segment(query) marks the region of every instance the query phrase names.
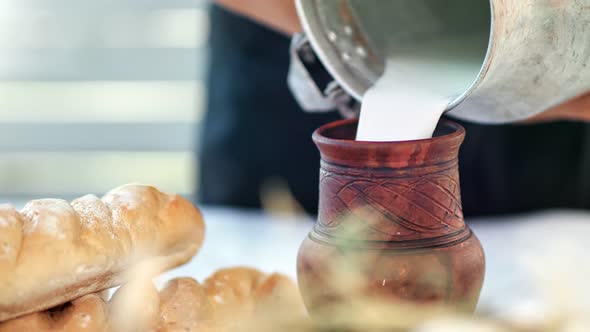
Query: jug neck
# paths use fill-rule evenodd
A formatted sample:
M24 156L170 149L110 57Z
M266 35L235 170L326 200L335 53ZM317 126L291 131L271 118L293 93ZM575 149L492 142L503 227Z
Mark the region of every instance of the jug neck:
M379 246L424 247L447 244L471 235L463 220L458 169L458 153L466 131L459 125L449 121L442 121L434 138L427 140L385 143L362 142L354 141L357 120L345 120L329 124L317 130L314 135L314 140L320 150L322 157L320 187L319 221L312 236L321 241L342 241L364 245L368 243Z

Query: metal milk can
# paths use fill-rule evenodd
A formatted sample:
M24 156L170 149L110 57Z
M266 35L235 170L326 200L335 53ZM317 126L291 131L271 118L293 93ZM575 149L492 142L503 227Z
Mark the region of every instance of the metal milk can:
M483 123L505 123L523 120L574 98L590 90L590 0L328 0L295 0L305 33L293 38L289 84L301 106L307 111L322 112L338 109L347 116L355 116L364 94L384 72L386 59L401 54L434 69L431 75L423 75L424 85L433 80L440 80L452 87L454 93L448 106L448 114L457 118ZM459 68L460 74L455 75L452 68Z

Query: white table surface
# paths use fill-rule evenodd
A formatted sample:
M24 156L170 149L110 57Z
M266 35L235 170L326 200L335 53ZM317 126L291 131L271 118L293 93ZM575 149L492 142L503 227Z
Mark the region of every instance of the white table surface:
M590 296L590 260L586 255L590 250L590 213L570 211L553 211L541 213L503 218L473 220L468 222L482 242L486 255L486 276L478 309L501 316L520 315L542 315L549 309L547 302L559 303L563 310L563 305L574 306L578 309L588 308ZM296 272L295 264L298 248L312 226L313 219L266 216L261 213L224 209L204 209L205 222L207 226L205 244L197 256L188 264L164 275L158 281L163 282L173 277L188 276L202 280L219 268L238 266L255 267L267 272L282 272L295 278ZM554 302L560 300L567 303Z

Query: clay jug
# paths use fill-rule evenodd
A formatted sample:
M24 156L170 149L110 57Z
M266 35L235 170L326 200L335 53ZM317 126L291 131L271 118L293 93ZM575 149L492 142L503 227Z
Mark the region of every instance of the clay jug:
M298 258L298 281L306 305L311 314L328 304L340 304L355 296L363 296L387 301L420 304L448 305L466 312L474 312L484 278L484 254L480 242L463 220L458 169L458 153L465 136L465 130L454 122L442 120L433 139L386 143L363 142L355 141L357 120L343 120L326 125L315 132L313 138L321 153L320 207L317 223L301 246Z

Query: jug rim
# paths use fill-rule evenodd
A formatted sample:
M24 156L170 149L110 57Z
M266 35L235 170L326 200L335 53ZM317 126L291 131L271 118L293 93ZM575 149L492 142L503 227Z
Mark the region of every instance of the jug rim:
M326 124L314 131L313 136L315 142L332 145L379 146L404 145L414 145L420 143L439 141L450 141L462 138L466 133L465 128L457 122L446 119L441 119L438 124L433 138L402 141L393 141L389 142L377 141L358 141L353 138L337 138L331 137L327 132L337 128L346 126L357 125L359 120L357 119L342 119ZM449 134L440 134L440 130L446 129L442 127L452 130Z
M460 148L467 132L462 125L450 120L442 119L437 126L437 135L430 139L393 142L382 142L358 141L354 140L356 135L357 119L348 119L329 123L316 130L312 136L314 142L320 151L323 162L346 167L359 168L394 168L398 169L439 165L457 161Z

